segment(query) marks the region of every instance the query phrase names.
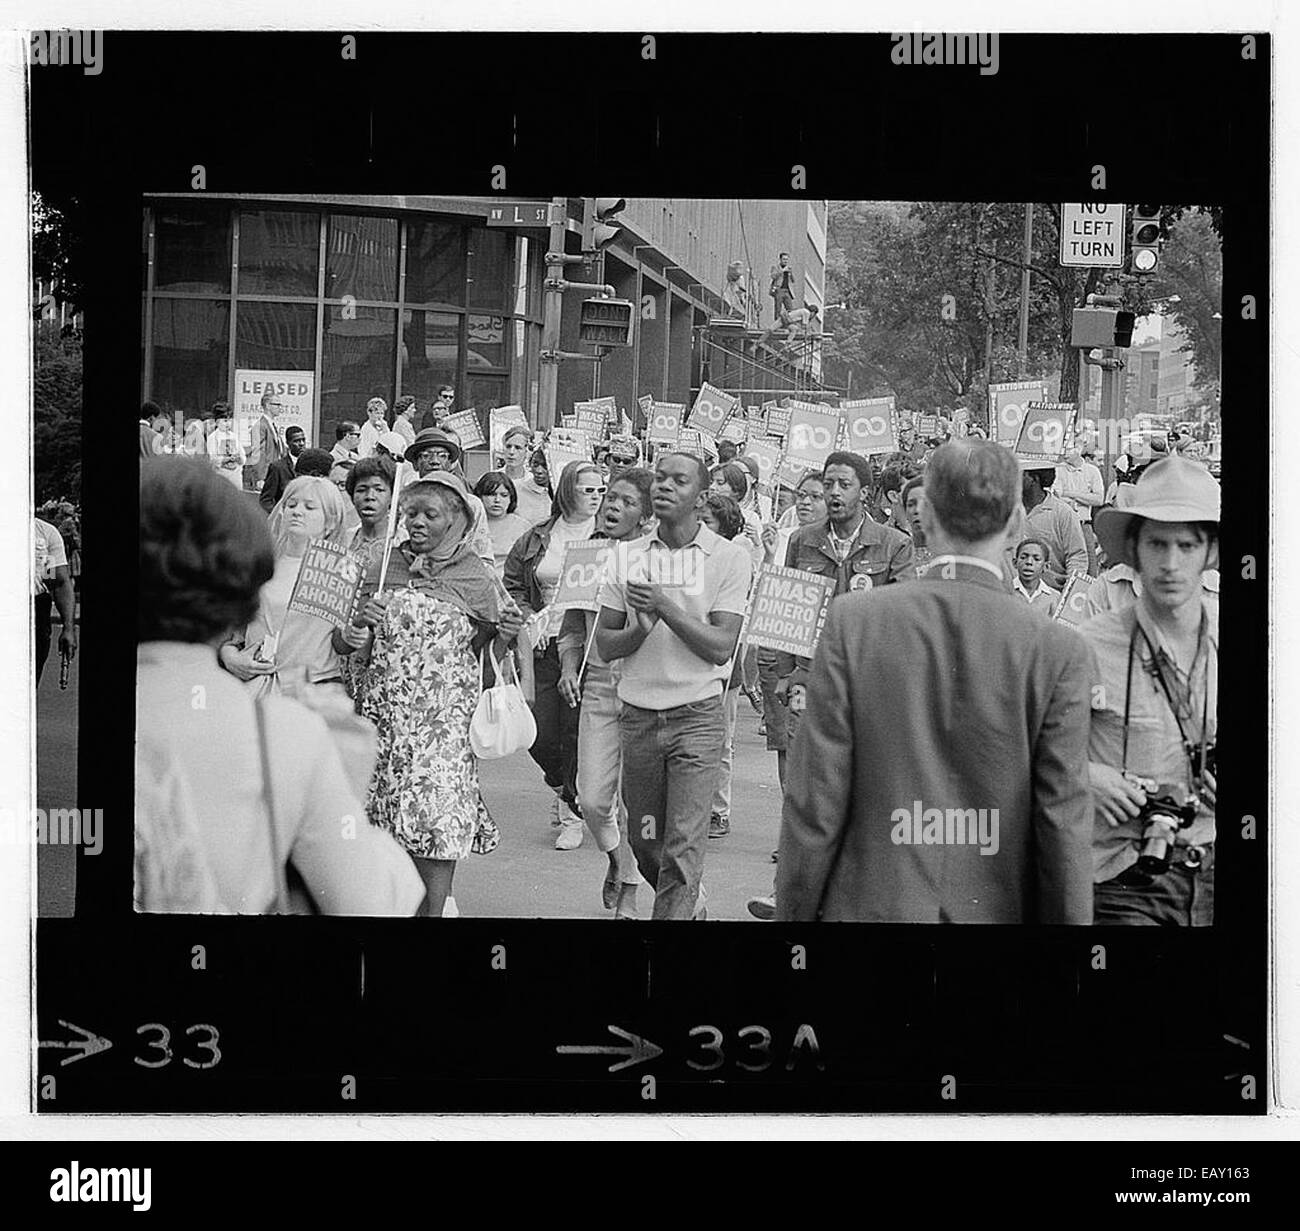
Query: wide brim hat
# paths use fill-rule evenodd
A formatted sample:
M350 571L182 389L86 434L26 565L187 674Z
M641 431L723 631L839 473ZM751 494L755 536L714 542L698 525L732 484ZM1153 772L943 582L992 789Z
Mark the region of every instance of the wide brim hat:
M435 428L426 428L417 434L413 443L406 449L408 459L415 460L424 449L436 445L445 448L452 455L451 460L453 464L458 463L462 456L462 449L457 441L441 429Z
M1174 454L1151 463L1131 489L1125 507L1097 509L1093 519L1094 532L1110 564L1121 563L1137 567L1126 532L1135 517L1166 523L1220 522L1221 491L1218 483L1203 465Z
M378 435L377 444L382 446L396 458L403 459L407 447L405 438L399 433L392 430Z

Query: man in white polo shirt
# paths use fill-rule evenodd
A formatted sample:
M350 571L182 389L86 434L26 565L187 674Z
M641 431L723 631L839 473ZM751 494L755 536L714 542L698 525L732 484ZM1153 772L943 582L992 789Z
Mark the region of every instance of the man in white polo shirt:
M745 610L751 570L748 552L741 545L723 539L698 520L711 482L706 465L694 455L672 452L657 457L652 504L658 525L654 535L618 546L601 592L597 647L606 663L621 660L618 689L623 766L623 795L631 845L643 877L655 889L653 920L704 918L701 883L710 809L726 732L722 699Z

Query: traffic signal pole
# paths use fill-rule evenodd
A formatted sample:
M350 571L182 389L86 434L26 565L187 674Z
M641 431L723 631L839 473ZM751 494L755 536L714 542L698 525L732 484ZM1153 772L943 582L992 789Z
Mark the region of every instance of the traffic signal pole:
M563 301L563 280L564 268L563 258L567 198L552 198L545 282L543 293L543 324L540 345L539 389L536 428L546 431L555 425L558 382L560 332Z

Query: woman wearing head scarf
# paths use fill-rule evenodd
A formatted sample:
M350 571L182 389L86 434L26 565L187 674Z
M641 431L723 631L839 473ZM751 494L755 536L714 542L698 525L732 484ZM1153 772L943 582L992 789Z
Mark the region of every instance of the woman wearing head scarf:
M480 796L476 761L469 739L469 727L479 698L481 674L476 654L495 636L494 654L500 659L523 625L518 608L501 606L501 591L491 569L471 547L468 493L462 480L446 471L434 471L402 488L399 510L409 536L391 552L384 590L366 602L361 618L375 632L362 711L378 728L378 754L367 807L371 822L393 834L414 860L427 889L426 915L440 917L451 889L456 863L474 851L485 853L497 843L496 829ZM378 567L369 582L377 587Z
M301 692L303 685L343 687L340 655L351 653L365 638L339 629L321 617L287 609L308 546L317 539L344 547L346 500L330 480L299 476L290 482L268 520L275 556L274 574L262 589L258 610L241 635L221 647L220 663L260 696L286 687L291 692Z

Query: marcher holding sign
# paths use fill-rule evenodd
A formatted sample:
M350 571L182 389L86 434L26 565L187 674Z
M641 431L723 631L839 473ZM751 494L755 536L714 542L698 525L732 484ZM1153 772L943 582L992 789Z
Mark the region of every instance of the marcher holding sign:
M621 800L622 753L619 729L620 704L610 666L601 657L594 643L599 588L610 551L618 544L641 538L652 515L652 474L637 467L612 479L597 521L597 531L607 537L570 545L556 602L567 605L558 644L562 668L559 691L570 706L579 705L577 790L582 816L600 851L606 854L608 862L601 890L602 905L618 919L637 919L636 891L643 882L629 842L626 811ZM589 592L593 572L597 575L596 592Z
M344 695L340 655L351 653L366 641L365 631L352 627L349 615L359 575L347 576L344 564L353 564L345 548L347 504L336 486L325 478L299 477L290 482L268 521L275 549L275 572L262 589L258 612L239 637L220 648L221 665L242 680L259 696L284 688L298 692L305 686L329 686ZM305 567L308 573L305 586L299 587L299 578ZM297 590L299 602L292 604Z

